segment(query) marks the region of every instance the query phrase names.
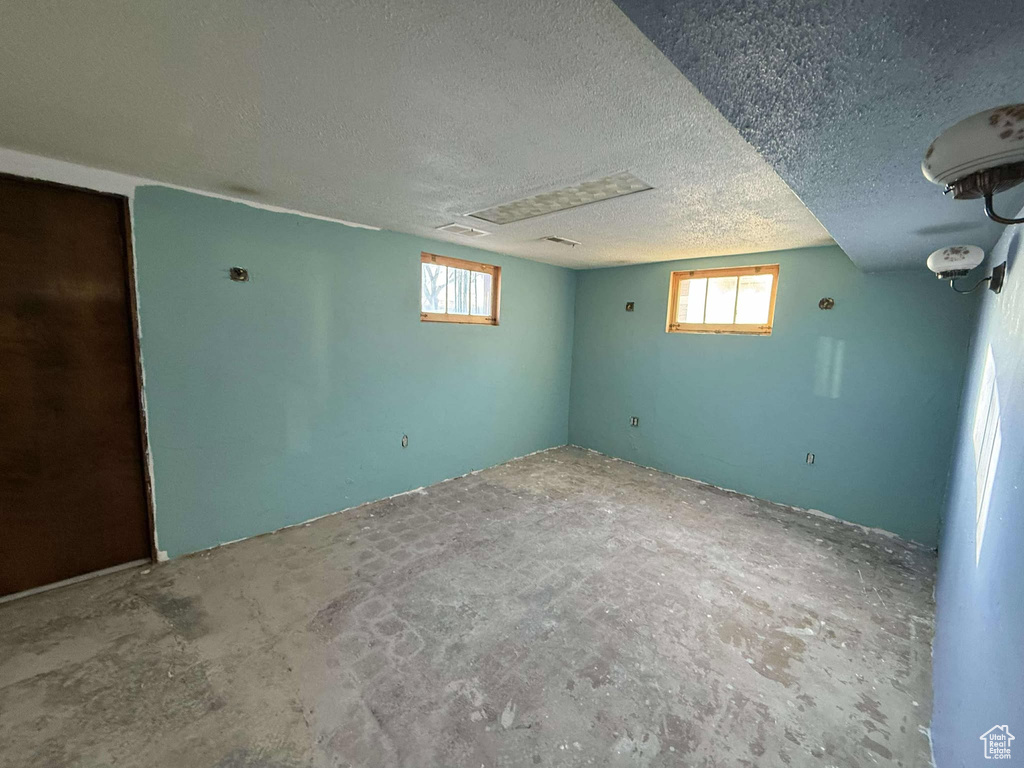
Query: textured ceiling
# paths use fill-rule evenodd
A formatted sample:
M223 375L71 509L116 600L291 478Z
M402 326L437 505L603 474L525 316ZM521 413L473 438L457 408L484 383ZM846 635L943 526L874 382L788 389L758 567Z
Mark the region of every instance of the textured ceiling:
M953 201L924 179L919 168L924 150L944 128L980 110L1024 100L1024 3L1019 0L828 0L618 0L618 4L696 87L727 117L803 200L857 265L869 271L922 265L929 252L953 243L972 243L990 249L1004 228L985 219L981 201ZM1013 216L1024 200L1024 188L996 197L997 210Z
M573 266L594 266L770 250L829 243L830 236L765 161L610 0L550 0L409 2L268 1L4 0L0 32L0 146L318 214ZM466 213L627 170L656 189L500 227L462 216ZM454 221L496 233L473 241L433 230ZM550 235L581 241L575 248L540 241Z

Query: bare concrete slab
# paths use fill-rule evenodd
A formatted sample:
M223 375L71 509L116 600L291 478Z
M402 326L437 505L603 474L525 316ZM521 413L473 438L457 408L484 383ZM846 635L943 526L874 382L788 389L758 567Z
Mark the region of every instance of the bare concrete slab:
M916 545L572 448L561 448L292 529L146 569L123 572L0 606L0 766L217 766L221 768L291 768L317 766L928 766L927 736L934 554Z

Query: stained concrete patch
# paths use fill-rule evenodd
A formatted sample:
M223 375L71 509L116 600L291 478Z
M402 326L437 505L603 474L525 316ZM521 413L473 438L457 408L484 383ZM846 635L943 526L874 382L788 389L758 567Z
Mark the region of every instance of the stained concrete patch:
M157 592L147 596L147 602L164 618L170 623L176 633L188 640L194 640L205 634L208 630L206 618L201 599L197 597L181 596Z
M934 553L784 507L730 494L578 449L564 447L291 530L140 571L122 573L0 606L0 765L93 768L104 766L194 766L216 768L292 768L296 766L822 766L928 766L927 721Z

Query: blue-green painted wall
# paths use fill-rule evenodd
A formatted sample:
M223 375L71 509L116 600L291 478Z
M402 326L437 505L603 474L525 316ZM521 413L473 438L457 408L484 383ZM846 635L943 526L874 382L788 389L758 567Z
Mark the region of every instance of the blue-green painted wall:
M567 442L780 502L809 507L934 545L950 461L957 409L975 302L953 294L925 272L865 275L836 247L577 272L391 232L372 232L159 187L141 187L135 195L134 230L159 546L173 556L258 534ZM673 269L776 262L782 265L774 334L765 338L665 334L668 275ZM424 249L503 266L502 324L496 328L420 323L418 314L419 254ZM226 269L244 265L253 275L248 285L229 281ZM816 301L826 294L837 299L834 311L820 311ZM806 452L817 454L814 466L803 463ZM625 301L636 301L636 312L624 312Z
M1006 260L1007 274L1001 294L982 291L978 326L973 340L949 492L943 521L936 595L936 620L933 647L933 679L934 697L931 728L936 764L942 768L988 765L978 739L994 725L1005 724L1024 746L1024 567L1020 564L1024 545L1024 304L1024 225L1006 227L984 266L963 282L969 285L991 272L992 267ZM977 501L977 469L973 441L973 429L987 354L994 360L999 411L1000 450L992 465L993 479L988 510L980 531ZM1024 748L1012 743L1012 758L1004 764L1020 766Z
M957 296L926 271L878 274L860 273L838 247L829 247L578 272L569 441L611 455L771 500L818 510L864 525L879 527L934 546L951 460L959 397L975 309L973 297ZM770 338L665 333L669 274L673 270L765 263L781 264L774 330ZM834 297L834 310L818 310L819 298ZM629 416L639 416L640 427L629 427ZM627 300L637 303L633 313L623 311ZM804 463L808 451L817 455L814 465Z
M575 279L569 270L390 232L372 232L159 187L141 187L136 192L133 224L159 547L174 556L264 532L566 443ZM499 327L428 324L419 321L419 260L421 249L497 264L503 268L501 323ZM226 271L233 265L250 269L251 283L232 283ZM401 435L409 434L409 448L401 448Z

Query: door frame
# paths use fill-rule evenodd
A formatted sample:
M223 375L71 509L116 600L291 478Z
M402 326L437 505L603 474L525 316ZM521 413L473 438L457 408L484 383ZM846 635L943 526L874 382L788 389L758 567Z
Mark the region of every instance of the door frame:
M136 384L136 405L140 434L141 460L143 472L147 521L149 532L150 560L155 563L158 559L155 520L155 507L153 490L151 453L149 439L148 419L144 387L144 373L142 363L140 323L138 309L136 276L132 226L132 210L129 198L122 195L96 192L120 199L123 247L125 263L126 294L128 301Z
M151 454L144 387L136 276L132 229L132 208L130 198L126 195L38 178L0 171L0 178L67 189L113 199L118 202L121 219L121 233L125 286L135 373L135 395L141 451L139 458L142 467L149 546L150 561L154 563L158 561L155 520L155 504L153 490ZM104 573L111 569L105 569L76 577L85 578ZM45 585L29 593L65 583L57 582L51 585Z

